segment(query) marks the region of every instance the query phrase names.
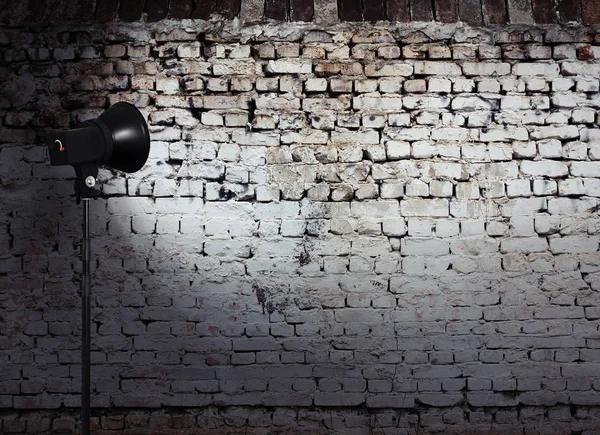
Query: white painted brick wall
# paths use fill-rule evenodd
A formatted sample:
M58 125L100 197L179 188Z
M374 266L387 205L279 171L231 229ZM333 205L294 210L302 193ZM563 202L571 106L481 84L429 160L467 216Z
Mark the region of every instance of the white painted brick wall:
M263 426L319 414L328 406L373 408L382 422L404 409L418 410L422 429L440 423L503 425L519 416L534 425L540 415L563 422L573 418L570 406L583 406L586 421L594 421L600 401L598 360L600 195L598 61L577 59L578 48L598 39L596 34L564 33L557 28L499 29L494 37L463 26L436 25L417 36L386 26L313 29L308 25L269 25L268 33L257 35L261 26L216 28L191 22L185 31L151 23L155 38L118 23L94 30L102 37L86 38L90 29L68 29L69 37L42 31L33 39L13 29L0 30L8 87L20 85L25 91L0 102L0 282L3 324L0 328L0 407L12 411L77 406L79 230L80 213L71 197L71 168L49 168L41 143L42 130L68 128L70 120L95 118L110 102L133 101L150 121L152 154L142 171L131 175L101 170L102 197L93 201L94 399L100 407L216 406L215 414L227 412L227 422L263 421L240 413L278 406ZM345 415L346 434L368 417L358 412ZM26 61L29 50L48 49L47 57ZM342 421L336 416L326 418L333 426Z

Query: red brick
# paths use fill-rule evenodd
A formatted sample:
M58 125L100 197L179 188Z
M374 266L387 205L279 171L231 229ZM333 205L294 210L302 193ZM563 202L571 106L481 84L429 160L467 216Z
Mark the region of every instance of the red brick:
M506 24L508 21L507 5L505 0L483 0L483 10L484 22L486 25L493 24Z
M79 8L75 15L75 20L79 23L88 23L93 21L94 15L95 4L96 4L95 0L81 0Z
M548 24L557 23L556 6L554 0L533 0L532 7L533 5L533 14L535 22L541 24Z
M192 13L192 19L207 19L215 11L216 5L216 0L195 0L195 6Z
M406 22L410 21L410 11L409 0L386 0L387 18L389 21L393 21Z
M219 0L216 4L216 11L228 19L231 19L239 15L241 6L241 0Z
M69 4L68 6L65 0L58 0L60 1L51 2L47 8L48 15L47 19L49 23L59 23L64 22L67 18L67 7L70 9L79 7L76 1L74 5Z
M470 25L476 26L480 26L483 24L482 5L481 0L459 0L458 7L459 5L459 13L460 21L464 22Z
M432 2L429 0L411 0L411 21L433 21L433 13Z
M29 4L29 8L32 13L27 17L26 22L33 24L37 24L43 22L46 12L46 0L30 0Z
M314 0L291 0L291 21L302 21L309 22L313 20L314 14Z
M168 0L147 0L146 3L145 11L147 15L147 20L151 22L159 21L167 16L168 10Z
M557 5L557 10L559 14L559 20L561 23L565 23L573 21L581 22L581 9L579 0L558 0Z
M96 21L101 22L110 22L115 20L118 12L119 0L98 0L96 10Z
M370 21L372 22L381 20L385 20L386 16L385 5L385 0L372 0L368 2L363 2L363 19L366 21Z
M339 16L342 21L362 21L362 11L361 0L338 0Z
M192 11L193 4L193 0L171 0L169 7L170 8L169 15L171 18L178 19L185 19L190 18Z
M457 0L435 0L435 14L436 20L445 23L453 23L458 21L458 5Z
M288 14L288 4L286 1L276 0L266 0L265 5L265 17L281 21L286 21Z
M144 8L144 2L135 0L121 0L119 12L119 18L124 21L137 21L141 19Z
M583 24L600 24L600 2L597 0L582 0L582 8Z
M590 45L586 45L579 47L577 50L577 56L579 60L592 60L595 58L594 53L591 49Z

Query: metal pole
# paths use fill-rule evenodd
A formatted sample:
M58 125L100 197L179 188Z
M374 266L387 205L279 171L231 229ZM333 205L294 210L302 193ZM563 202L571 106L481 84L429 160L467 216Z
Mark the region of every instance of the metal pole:
M82 375L81 398L81 415L82 435L89 435L90 431L90 345L91 341L90 336L90 291L91 278L90 271L91 253L90 242L89 219L89 198L83 198L83 221L82 258L82 278L81 282L82 306Z

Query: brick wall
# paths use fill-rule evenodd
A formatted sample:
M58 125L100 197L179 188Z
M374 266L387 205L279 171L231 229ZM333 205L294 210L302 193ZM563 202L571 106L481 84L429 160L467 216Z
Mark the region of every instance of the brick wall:
M4 25L20 25L24 23L42 26L49 24L69 22L84 23L97 21L101 23L117 21L131 22L140 21L155 22L166 18L177 19L206 19L217 17L228 19L239 18L245 21L258 22L265 20L316 22L351 21L355 22L387 20L400 22L435 21L446 23L462 22L470 25L539 24L573 23L600 24L600 4L595 0L95 0L51 0L30 0L26 2L9 2L0 11L0 23Z
M511 433L533 427L545 432L597 430L600 396L598 261L600 180L598 110L600 38L587 26L512 26L490 29L432 23L361 25L270 24L240 27L238 22L166 21L152 24L58 25L47 29L5 28L0 34L2 50L0 116L0 403L3 433L75 431L80 377L79 243L81 212L72 197L72 168L49 167L41 140L46 130L67 128L95 116L117 101L132 101L149 118L153 148L146 168L130 176L101 170L102 197L93 202L93 406L98 433L148 433L144 427L181 433L274 433L390 433L398 428L423 433L475 430Z

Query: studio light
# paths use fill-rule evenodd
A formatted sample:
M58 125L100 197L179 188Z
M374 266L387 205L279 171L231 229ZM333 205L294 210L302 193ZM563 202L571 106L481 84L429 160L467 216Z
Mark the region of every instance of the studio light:
M143 116L136 107L128 103L120 102L115 104L101 114L98 118L86 121L72 130L50 134L47 139L50 162L52 166L63 165L72 165L75 169L77 177L75 188L78 204L82 197L96 197L96 192L94 188L98 172L98 166L102 165L130 173L135 172L143 167L148 157L150 146L149 131Z
M75 191L77 205L83 200L83 232L81 252L82 264L81 292L82 298L82 375L81 398L81 422L83 435L88 435L90 428L90 315L91 277L90 273L91 249L89 226L89 200L98 196L98 192L95 187L100 165L131 173L140 170L147 160L150 148L149 132L145 119L136 107L128 103L120 102L115 104L101 114L98 118L86 121L72 130L53 133L47 136L50 164L54 166L63 165L73 165L76 174Z

